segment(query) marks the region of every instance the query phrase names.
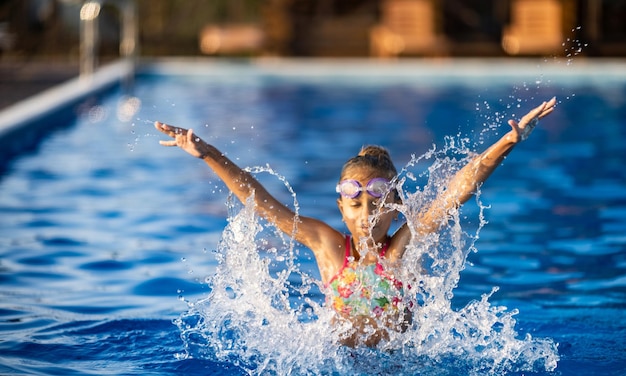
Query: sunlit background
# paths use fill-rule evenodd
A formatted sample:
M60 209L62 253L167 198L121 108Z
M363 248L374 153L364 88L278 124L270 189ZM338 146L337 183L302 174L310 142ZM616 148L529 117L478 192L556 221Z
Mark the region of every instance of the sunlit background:
M81 58L81 18L97 15L95 62L101 64L116 58L133 48L136 56L305 57L328 58L365 57L386 59L414 57L434 58L471 57L524 57L535 56L625 57L626 51L626 0L262 0L114 0L92 1L70 0L0 0L0 109L56 83L77 75ZM137 46L124 42L124 19L124 7L133 6L137 25L133 25Z

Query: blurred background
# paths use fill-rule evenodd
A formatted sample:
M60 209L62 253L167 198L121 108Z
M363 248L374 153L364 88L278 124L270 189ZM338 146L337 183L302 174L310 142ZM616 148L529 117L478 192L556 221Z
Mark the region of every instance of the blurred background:
M133 55L144 57L186 56L255 57L367 58L377 59L478 57L489 58L543 56L626 57L626 0L109 0L93 1L71 0L0 0L0 109L56 83L77 75L80 60L81 18L85 19L85 3L97 4L97 34L96 58L101 63L118 58L123 52L124 7L131 5L137 45Z

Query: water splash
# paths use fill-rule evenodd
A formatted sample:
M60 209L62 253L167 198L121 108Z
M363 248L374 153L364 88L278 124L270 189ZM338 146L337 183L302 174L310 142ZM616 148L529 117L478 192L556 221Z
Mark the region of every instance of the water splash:
M199 358L228 363L250 374L389 374L405 375L500 374L504 372L553 372L559 359L556 346L551 339L536 339L528 335L521 338L515 329L517 311L491 305L489 293L459 309L452 309L451 301L469 252L475 251L474 244L484 223L483 208L477 195L479 209L475 229L469 232L460 210L452 213L449 222L441 232L424 237L415 235L403 259L405 264L398 275L417 304L412 307L413 323L404 333L389 330L389 340L381 342L377 348L349 348L339 344L339 338L350 330L349 325L333 323L333 313L325 307L319 291L321 283L300 269L297 245L282 235L274 226L262 220L255 214L252 197L243 205L232 199L228 201L229 219L216 252L219 265L215 274L206 279L211 291L204 299L188 303L190 308L175 321L180 330L185 347L179 358ZM401 192L403 205L392 204L384 210L401 210L414 234L418 234L419 224L411 222L412 214L427 206L445 186L450 177L473 156L463 139L447 138L442 149L434 147L422 156L414 156L402 170L396 183ZM414 171L425 162L430 162L430 168L420 174ZM427 180L422 189L406 189L421 180ZM292 193L297 213L298 205L293 192L284 178L279 177ZM272 172L270 168L255 168L253 173Z

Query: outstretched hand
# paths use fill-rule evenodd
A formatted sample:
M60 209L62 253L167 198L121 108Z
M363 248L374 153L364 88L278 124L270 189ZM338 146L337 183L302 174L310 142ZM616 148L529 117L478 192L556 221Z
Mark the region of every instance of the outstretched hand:
M548 115L554 110L556 103L556 99L554 96L550 101L544 102L521 118L519 123L514 120L509 120L508 123L512 128L516 136L517 136L515 142L523 141L527 139L532 131L538 123L538 120Z
M164 141L159 141L160 144L164 146L177 146L193 156L199 158L203 158L209 151L209 146L204 141L194 134L192 129L186 129L165 124L158 121L154 123L156 129L175 139L174 140Z

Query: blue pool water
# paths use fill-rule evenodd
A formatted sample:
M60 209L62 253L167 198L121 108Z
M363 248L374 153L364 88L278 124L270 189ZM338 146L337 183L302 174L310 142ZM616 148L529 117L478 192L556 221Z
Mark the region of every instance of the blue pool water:
M626 371L626 176L626 78L591 66L586 69L565 64L550 69L547 62L516 67L435 67L427 65L371 66L287 64L269 65L190 63L147 69L138 75L132 92L119 91L82 106L75 121L43 140L37 150L11 161L0 181L0 374L244 374L249 373L338 374L458 374L623 375ZM333 189L343 162L369 142L389 147L398 168L406 164L410 190L427 184L427 167L442 156L420 157L429 150L441 150L453 143L478 152L508 130L505 121L556 95L559 101L556 111L543 121L527 142L520 144L482 189L479 203L470 201L460 215L461 233L475 239L458 251L467 253L467 263L450 300L443 301L442 316L424 320L420 333L430 333L421 345L401 343L395 349L352 351L334 345L325 334L323 296L307 278L319 278L310 251L277 235L238 204L231 204L226 188L203 164L179 150L160 146L152 123L157 120L192 128L242 166L259 167L257 176L281 201L297 207L301 215L314 216L342 229ZM282 269L289 270L284 293L256 292L254 283L280 283ZM448 330L452 317L469 331ZM489 321L488 337L472 338ZM245 237L262 227L256 240ZM255 270L266 261L270 271Z

